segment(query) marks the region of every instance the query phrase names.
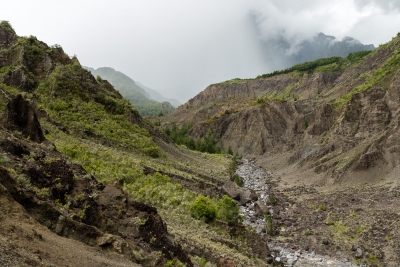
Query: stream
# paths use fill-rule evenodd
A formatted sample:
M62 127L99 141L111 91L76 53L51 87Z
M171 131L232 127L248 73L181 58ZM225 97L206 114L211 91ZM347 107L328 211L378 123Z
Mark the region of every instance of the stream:
M350 267L368 267L368 265L354 265L347 259L337 259L327 256L316 254L315 251L311 251L295 250L287 247L286 245L269 242L270 251L276 262L282 262L285 267L306 266L318 266L341 267L349 266ZM255 165L255 161L245 159L241 159L239 162L235 172L243 181L243 187L254 191L258 196L258 202L262 202L267 208L273 219L273 208L270 204L269 196L267 193L270 186L268 182L274 174L266 171L260 167ZM240 212L244 218L243 224L252 227L261 235L266 235L266 223L265 219L261 219L256 216L255 202L251 201L244 206L240 206Z

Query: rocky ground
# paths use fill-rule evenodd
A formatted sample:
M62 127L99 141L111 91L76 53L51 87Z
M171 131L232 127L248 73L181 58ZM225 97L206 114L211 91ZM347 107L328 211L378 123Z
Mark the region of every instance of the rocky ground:
M336 191L328 195L314 188L303 185L283 188L278 187L281 181L279 176L265 170L257 165L255 160L241 159L235 172L243 181L243 190L250 189L258 197L240 206L240 210L244 217L244 224L252 228L260 234L268 236L270 250L276 262L280 262L287 266L397 266L398 256L398 210L396 206L397 201L398 188L376 187L365 185L359 189L346 187L343 191Z

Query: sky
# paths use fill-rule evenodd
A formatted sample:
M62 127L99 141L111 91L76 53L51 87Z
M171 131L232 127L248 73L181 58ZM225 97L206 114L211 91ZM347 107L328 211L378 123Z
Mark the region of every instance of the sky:
M378 46L391 40L400 30L400 0L196 0L117 0L111 1L93 0L12 0L1 4L0 19L9 21L19 36L33 35L49 45L59 44L69 56L76 55L82 65L94 68L103 67L111 67L126 74L133 79L159 92L166 97L178 99L182 104L193 97L209 85L234 78L251 78L275 70L273 66L264 60L261 42L274 38L281 37L295 44L312 37L320 32L340 38L350 36L357 39L363 43Z

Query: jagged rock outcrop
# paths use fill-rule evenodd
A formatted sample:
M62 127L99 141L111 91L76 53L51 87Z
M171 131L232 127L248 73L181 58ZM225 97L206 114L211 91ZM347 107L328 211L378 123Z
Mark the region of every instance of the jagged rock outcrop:
M35 142L41 142L45 139L37 117L35 109L32 104L31 104L20 95L10 100L7 106L7 112L4 119L6 128L12 131L14 130L21 131L24 137L30 139Z

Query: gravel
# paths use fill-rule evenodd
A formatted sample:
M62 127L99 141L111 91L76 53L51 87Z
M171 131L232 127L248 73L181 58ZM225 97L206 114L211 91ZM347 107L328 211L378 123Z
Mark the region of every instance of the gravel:
M317 254L313 251L294 250L277 243L269 242L269 247L276 262L282 262L285 267L306 266L312 267L317 266L342 267L368 267L368 265L354 265L347 259L338 259L327 256ZM266 171L260 167L256 165L254 160L242 159L239 162L235 172L243 181L243 187L255 191L258 196L258 201L264 203L270 211L270 213L273 213L273 208L270 204L269 198L270 186L268 182L269 180L274 174ZM253 228L261 235L266 235L266 221L256 216L254 208L254 202L249 202L244 206L240 206L240 211L244 219L244 224Z

